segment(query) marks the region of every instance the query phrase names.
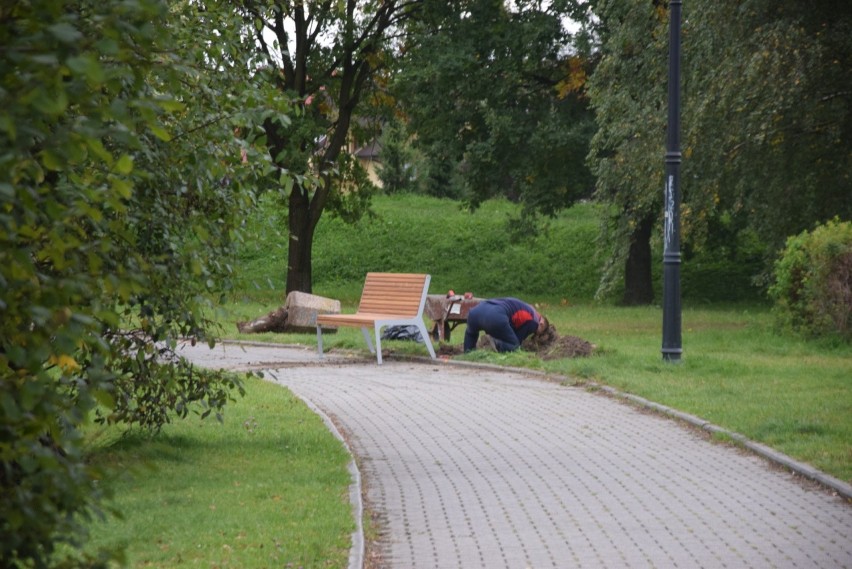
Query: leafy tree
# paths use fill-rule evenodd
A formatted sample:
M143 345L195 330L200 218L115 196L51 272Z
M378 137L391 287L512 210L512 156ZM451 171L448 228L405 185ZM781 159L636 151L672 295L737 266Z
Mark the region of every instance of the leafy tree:
M370 121L369 95L379 91L381 80L377 73L387 65L389 47L399 25L417 9L420 0L348 0L339 2L328 0L308 2L235 0L231 3L238 9L253 36L247 38L243 48L251 55L257 74L301 108L290 126L268 121L265 127L266 142L277 167L292 176L293 183L283 188L288 211L289 244L286 290L310 292L312 287L312 246L315 229L327 208L349 219L357 219L369 202L371 187L357 163L345 150L352 137L368 140L374 136L380 121Z
M562 21L572 13L576 3L523 1L508 3L498 0L472 0L461 2L427 2L420 19L411 21L399 64L397 91L419 145L434 163L449 169L456 165L472 206L499 194L524 203L526 211L550 214L588 194L593 183L584 161L594 124L582 93L589 62L581 54L570 51L571 38Z
M381 149L381 161L378 171L385 193L393 193L413 189L415 182L414 152L410 147L405 126L399 119L394 119L385 125L380 139Z
M834 216L852 216L852 194L848 193L850 164L850 76L842 69L852 50L849 12L832 0L813 3L727 0L718 3L684 3L683 44L683 207L681 213L683 242L687 253L706 250L743 259L742 243L763 243L765 261L770 261L788 236ZM665 1L602 0L595 7L600 23L601 61L590 81L590 94L600 128L592 144L591 162L597 178L596 196L611 205L608 236L612 255L601 290L625 278L625 299L649 303L653 297L649 242L661 216L666 104L668 10ZM769 265L756 265L756 273Z
M265 161L247 141L242 144L255 163L243 166L232 125L262 120L242 113L228 76L227 42L218 37L222 52L204 48L188 29L178 28L195 9L189 4L170 6L159 0L129 0L120 4L86 1L40 0L2 4L0 17L0 204L0 489L0 566L45 567L55 562L55 544L64 541L78 546L84 538L83 520L99 512L97 475L84 461L78 427L91 417L156 429L174 415L185 416L194 404L217 414L239 383L228 375L197 370L173 352L178 337L212 342L207 298L221 287L229 272L227 257L244 211L252 205L251 181ZM260 92L247 88L241 97L261 97Z
M419 182L423 192L434 197L460 200L465 198L466 193L463 187L464 183L461 177L458 158L451 155L437 142L430 147L419 145L414 148L421 158L423 169L419 178Z
M689 203L688 228L699 247L712 240L714 229L730 227L733 233L753 232L766 243L765 270L789 237L837 215L848 219L852 214L852 195L849 191L852 168L852 113L852 78L842 62L852 59L852 14L843 3L827 0L804 4L793 1L771 2L763 0L745 3L725 2L696 6L689 18L687 56L692 66L684 89L687 98L684 154L689 158L687 174L697 181Z
M625 286L624 303L643 304L652 302L650 237L662 207L663 153L666 113L667 13L663 2L627 2L619 0L603 0L595 7L602 24L599 28L601 47L600 60L589 82L589 95L595 110L599 129L592 140L592 165L596 180L596 199L614 206L604 209L603 241L614 244L604 272L603 290L609 290L624 269Z

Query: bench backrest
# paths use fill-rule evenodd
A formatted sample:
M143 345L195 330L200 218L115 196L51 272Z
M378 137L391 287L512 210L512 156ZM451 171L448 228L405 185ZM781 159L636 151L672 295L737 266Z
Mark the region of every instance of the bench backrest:
M426 274L382 273L367 273L358 309L362 313L390 314L408 317L414 317L422 312L428 292L431 276Z

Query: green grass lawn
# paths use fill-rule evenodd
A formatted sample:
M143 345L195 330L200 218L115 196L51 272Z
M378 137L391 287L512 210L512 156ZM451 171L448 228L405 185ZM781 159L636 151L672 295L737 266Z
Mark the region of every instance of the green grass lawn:
M582 306L553 311L558 328L563 333L580 336L598 345L600 354L589 358L546 362L544 368L578 378L591 379L695 415L769 446L848 482L852 482L852 346L834 347L782 335L773 331L772 319L767 309L751 307L724 308L685 308L683 312L683 360L676 364L664 362L660 354L662 317L661 309Z
M247 395L227 408L223 423L193 416L166 426L158 436L134 433L116 438L118 433L96 429L91 433L94 444L92 461L110 473L104 481L115 494L110 506L123 514L123 520L112 517L92 525L91 549L125 547L129 567L217 567L221 568L346 567L354 523L348 495L350 476L347 467L349 458L341 443L330 434L322 421L286 389L254 377L246 380Z

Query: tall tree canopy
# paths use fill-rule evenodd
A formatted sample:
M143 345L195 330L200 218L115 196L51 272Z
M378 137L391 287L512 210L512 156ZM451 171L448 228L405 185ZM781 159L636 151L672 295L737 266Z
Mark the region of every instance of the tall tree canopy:
M559 2L484 0L468 0L457 2L426 2L420 18L411 21L398 64L397 92L416 142L437 167L446 171L456 168L468 191L468 198L473 206L490 196L503 195L522 202L527 212L552 213L591 192L592 180L585 159L594 124L583 95L589 60L572 45L572 36L566 28L567 19L582 12L578 2Z
M746 235L763 243L767 259L773 257L787 236L837 215L847 218L852 214L852 194L849 190L852 170L852 135L849 104L852 92L848 63L852 57L852 14L839 2L828 0L810 3L760 0L684 3L683 34L683 190L682 229L687 250L709 249L736 256L736 243ZM661 214L666 105L668 9L665 1L600 0L595 8L600 20L601 61L590 81L590 93L600 128L593 142L591 160L597 179L597 197L611 205L610 240L614 261L607 271L609 285L626 275L626 300L651 301L649 240Z
M293 176L294 183L283 188L288 209L289 244L286 290L311 292L312 287L312 246L315 229L327 207L351 219L357 218L369 199L371 185L355 160L345 151L353 132L369 125L368 96L375 91L377 71L387 66L391 40L402 22L418 8L419 0L272 1L254 0L233 0L233 4L245 18L245 23L253 33L243 46L252 56L254 72L277 89L281 95L301 107L290 125L269 121L265 127L266 143L279 170ZM359 138L367 141L377 131L368 128Z
M592 140L592 166L596 179L596 199L615 206L604 210L606 216L613 216L604 225L604 239L611 244L611 253L604 272L604 288L608 289L623 273L626 281L624 301L631 304L652 302L653 296L650 243L651 233L662 206L663 155L666 111L666 67L667 39L665 23L668 19L664 2L611 0L601 0L595 8L599 18L600 60L589 82L589 93L599 128Z
M845 3L831 0L808 2L765 1L700 3L688 14L686 57L691 67L685 86L685 154L688 160L686 172L697 186L689 201L688 227L699 244L717 245L713 235L721 230L753 231L763 240L772 259L788 237L836 215L849 219L852 214L852 75L848 72L852 55L852 12Z
M0 566L42 567L57 561L53 547L60 541L80 542L84 517L91 513L100 490L80 448L79 424L92 418L156 428L197 404L207 413L220 410L237 383L226 375L197 370L173 353L180 336L203 342L211 338L207 299L221 289L229 273L227 259L239 222L252 203L253 168L263 169L263 154L246 147L254 163L243 165L232 126L262 119L245 114L240 100L254 91L230 80L229 68L235 65L225 36L199 42L199 18L187 2L171 6L160 0L130 0L118 3L88 1L34 0L0 5L0 229L0 536Z

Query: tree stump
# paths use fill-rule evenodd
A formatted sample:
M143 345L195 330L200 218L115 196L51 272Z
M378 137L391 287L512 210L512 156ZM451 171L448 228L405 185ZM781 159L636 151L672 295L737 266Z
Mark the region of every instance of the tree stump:
M316 318L318 314L340 314L340 301L296 291L287 295L284 305L266 315L251 321L237 323L238 332L245 333L276 332L281 333L308 333L316 331ZM336 332L336 328L324 328L324 333Z

